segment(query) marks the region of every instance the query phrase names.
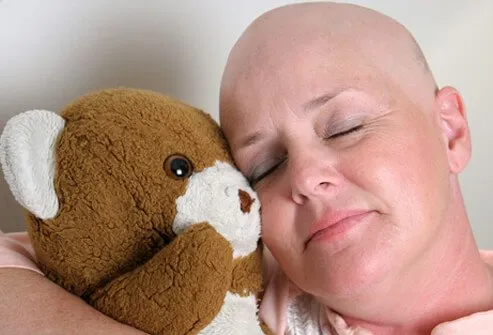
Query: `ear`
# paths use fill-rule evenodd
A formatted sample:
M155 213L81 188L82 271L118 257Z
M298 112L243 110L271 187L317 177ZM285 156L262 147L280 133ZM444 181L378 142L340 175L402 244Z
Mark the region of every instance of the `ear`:
M65 125L64 119L56 113L42 110L33 110L17 115L8 121L0 138L0 162L7 182L15 198L22 206L41 219L50 219L56 216L59 206L54 187L55 155L56 143L58 137Z
M435 98L435 104L446 145L450 171L457 174L463 170L467 164L471 156L471 144L469 127L467 122L464 103L460 93L455 89L451 87L444 87L437 92Z

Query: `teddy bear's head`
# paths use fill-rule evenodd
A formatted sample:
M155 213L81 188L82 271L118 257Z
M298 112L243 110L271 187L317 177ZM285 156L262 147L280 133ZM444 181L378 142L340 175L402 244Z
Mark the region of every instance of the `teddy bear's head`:
M17 115L6 124L0 143L0 158L6 179L15 197L28 211L28 229L42 270L50 277L78 295L84 295L113 278L142 264L192 223L206 221L215 222L215 228L231 242L235 257L249 254L256 248L260 233L259 202L246 180L235 168L217 122L202 111L154 92L122 88L95 92L82 97L66 107L60 114L37 110Z

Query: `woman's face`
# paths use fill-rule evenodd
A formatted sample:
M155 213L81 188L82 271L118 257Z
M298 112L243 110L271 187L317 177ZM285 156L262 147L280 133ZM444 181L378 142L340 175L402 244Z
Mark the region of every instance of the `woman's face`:
M449 187L447 156L442 135L433 115L434 101L429 102L429 113L414 104L399 84L373 63L361 57L350 59L345 55L326 55L314 52L302 57L289 56L255 68L250 75L238 79L232 89L223 95L221 104L222 124L238 167L247 176L259 195L262 205L262 235L265 243L286 273L301 289L320 297L354 294L385 277L398 279L398 273L416 259L431 244L438 232L448 203Z

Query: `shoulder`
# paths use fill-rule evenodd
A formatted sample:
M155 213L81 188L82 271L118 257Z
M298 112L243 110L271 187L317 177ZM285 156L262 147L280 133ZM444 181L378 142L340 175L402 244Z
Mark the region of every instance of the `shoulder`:
M430 335L464 334L468 334L483 335L491 334L493 327L493 310L488 311L479 312L451 321L443 323L435 327Z

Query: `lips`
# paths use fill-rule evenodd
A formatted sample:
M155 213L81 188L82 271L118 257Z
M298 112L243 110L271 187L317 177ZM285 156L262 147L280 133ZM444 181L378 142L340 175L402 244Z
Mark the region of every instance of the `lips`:
M348 230L353 226L357 224L372 212L372 211L365 209L358 209L354 210L348 210L328 211L314 224L310 232L310 234L305 244L306 245L313 240L317 239L323 235L329 237L329 238L342 233Z

